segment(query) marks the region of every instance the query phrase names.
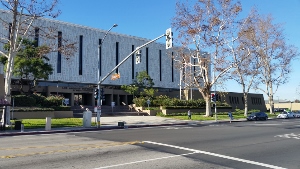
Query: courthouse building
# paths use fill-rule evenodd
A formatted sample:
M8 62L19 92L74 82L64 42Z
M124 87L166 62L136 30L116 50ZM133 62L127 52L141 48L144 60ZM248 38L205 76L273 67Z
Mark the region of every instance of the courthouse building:
M116 33L112 31L108 33L102 44L102 41L107 31L59 21L41 18L34 22L34 28L37 32L39 27L56 27L57 30L56 35L67 39L71 42L76 42L78 50L70 57L66 58L59 52L52 52L47 55L49 62L53 67L54 71L49 77L49 80L40 80L37 87L35 88L35 92L45 95L62 95L70 100L69 105L85 105L94 106L96 102L94 98L94 89L98 82L98 58L100 58L100 67L99 71L101 80L105 76L128 55L138 47L150 41L149 39ZM133 96L120 89L121 85L128 85L132 83L139 71L145 71L149 74L155 84L154 87L158 89L158 94L164 94L173 97L179 97L179 93L180 74L170 56L174 49L166 49L166 44L154 42L141 49L141 63L136 64L134 55L130 57L113 73L120 73L120 78L116 80L111 80L110 75L100 86L104 88L105 100L102 105L110 105L112 101L117 105L128 104L132 103ZM262 94L249 94L249 108L265 110L264 98ZM225 96L224 100L235 108L243 108L242 93L229 93ZM18 77L12 79L12 94L18 94ZM0 27L0 36L9 34L7 27ZM39 46L44 44L45 39L41 38L37 35L32 38L38 41ZM192 95L193 99L200 98L200 94L197 90L193 90ZM0 64L0 79L4 79L3 65ZM9 14L1 14L4 19L10 20ZM1 81L0 92L2 98L3 96L3 83ZM56 43L57 46L61 45L61 39L57 38ZM3 50L3 44L0 45L1 50ZM162 30L162 35L165 31L166 30Z

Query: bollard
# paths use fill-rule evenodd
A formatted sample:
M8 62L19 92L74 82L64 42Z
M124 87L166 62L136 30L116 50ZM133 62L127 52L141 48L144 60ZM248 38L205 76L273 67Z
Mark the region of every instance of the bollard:
M24 132L24 124L21 124L21 132Z
M51 117L46 117L46 122L45 129L46 131L50 131L51 129Z
M92 112L90 111L84 111L83 114L83 127L91 127L92 116Z

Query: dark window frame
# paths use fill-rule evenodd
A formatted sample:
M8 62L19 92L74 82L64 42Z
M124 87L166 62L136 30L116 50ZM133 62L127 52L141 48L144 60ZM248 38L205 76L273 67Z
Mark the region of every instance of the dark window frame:
M131 57L132 57L132 70L131 75L132 73L132 79L136 78L135 77L134 75L134 71L135 65L134 67L135 62L134 64L135 56L134 58L135 54L133 53ZM132 53L135 49L134 48L134 45L132 45Z
M115 66L117 66L119 63L119 42L116 42L116 62ZM115 73L119 73L119 69L117 68Z
M58 43L57 48L58 46L57 57L57 73L61 73L61 54L60 49L62 45L62 32L60 31L58 31Z
M146 71L148 75L149 73L149 59L148 61L149 57L149 49L150 48L146 47Z
M161 53L162 53L160 49L159 52L159 69L160 75L159 73L160 78L159 76L161 82L162 80L162 58Z
M99 54L98 52L99 64L98 62L99 66L98 64L99 73L99 76L102 76L102 39L99 39L98 42L99 46L98 47Z
M83 64L82 66L83 58L83 35L80 35L79 40L79 75L82 75L83 71Z

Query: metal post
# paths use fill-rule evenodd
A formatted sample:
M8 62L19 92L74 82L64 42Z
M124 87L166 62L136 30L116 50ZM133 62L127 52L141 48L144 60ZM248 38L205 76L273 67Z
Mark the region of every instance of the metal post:
M278 112L279 110L279 96L277 96L278 100Z
M216 95L216 91L217 93L216 87L216 83L214 83L214 87L215 97L214 101L215 109L215 120L217 123L217 111L216 98L217 100ZM215 69L216 65L216 56L215 54L214 61L214 65L213 78L214 82L215 80L215 75L216 67Z
M190 98L192 101L192 57L190 57Z
M101 127L100 126L100 120L101 112L102 98L100 98L101 83L98 83L98 92L97 105L97 128ZM113 27L117 27L119 25L115 24L107 31L98 47L98 82L100 81L100 67L101 69L100 64L100 50L101 46L103 43L107 35Z
M181 99L181 91L182 87L181 89L182 76L182 68L180 68L180 85L179 83L180 89L180 101Z
M58 80L57 82L57 97L58 95Z

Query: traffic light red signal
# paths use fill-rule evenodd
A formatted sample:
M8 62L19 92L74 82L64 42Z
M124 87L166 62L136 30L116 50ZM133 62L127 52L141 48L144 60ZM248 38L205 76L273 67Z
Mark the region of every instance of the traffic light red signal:
M211 102L215 102L216 101L215 98L215 93L211 93Z
M211 102L214 102L219 101L219 95L214 93L211 93Z

